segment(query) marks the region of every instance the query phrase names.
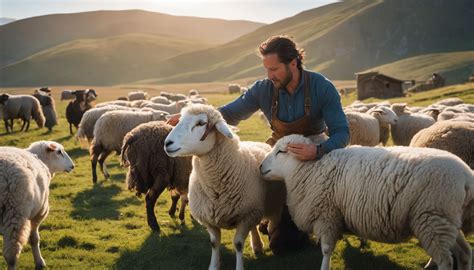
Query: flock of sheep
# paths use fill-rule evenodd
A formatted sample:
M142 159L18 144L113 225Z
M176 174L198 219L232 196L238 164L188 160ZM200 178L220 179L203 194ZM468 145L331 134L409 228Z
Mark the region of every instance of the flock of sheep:
M70 116L79 116L76 138L90 144L92 182L97 182L96 166L98 162L105 179L110 177L105 164L106 157L113 152L120 153L122 166L128 167L126 181L129 189L138 196L145 195L148 227L156 231L160 230L154 211L155 203L166 187L171 191L172 205L168 214L173 217L181 198L179 217L183 223L185 207L188 203L192 216L207 228L210 236L212 252L209 269L220 269L220 258L221 229L235 229L234 246L236 253L236 269L243 269L244 264L242 252L246 237L250 233L252 250L257 254L263 252L263 246L257 226L263 219L269 221L268 230L272 231L279 221L285 200L294 221L301 230L315 234L320 242L323 255L322 269L330 269L330 258L336 244L344 233L350 232L364 239L397 244L414 236L440 269L452 269L454 256L460 269L471 269L471 248L463 237L474 230L474 106L457 99L447 99L423 108L385 102L368 104L358 101L345 108L351 134L351 146L333 151L317 161L300 162L286 150L287 143L320 143L328 138L325 134L308 138L298 135L292 135L281 138L273 148L263 143L241 141L219 112L193 89L186 95L162 92L160 96L149 98L146 92L131 92L127 97L90 106L98 95L90 90L72 93ZM39 249L38 225L46 217L48 210L48 184L55 172L72 171L74 165L60 144L42 141L33 144L27 149L0 146L0 151L7 154L0 158L0 231L4 236L4 256L10 269L14 269L23 245L30 239L36 266L41 269L45 264ZM10 119L9 102L17 98L11 95L0 95L0 105L5 119ZM179 112L182 117L175 128L165 123L166 116ZM33 108L40 102L24 101L30 114L20 116L25 122L33 116ZM395 147L373 147L387 142L391 134ZM20 100L31 100L21 95ZM5 120L5 126L12 128Z

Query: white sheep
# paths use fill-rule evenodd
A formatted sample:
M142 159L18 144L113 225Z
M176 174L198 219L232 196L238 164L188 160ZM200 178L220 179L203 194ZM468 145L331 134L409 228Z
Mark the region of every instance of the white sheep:
M464 103L460 98L449 98L445 99L436 102L431 105L437 105L452 106Z
M440 149L448 151L458 156L472 169L474 169L474 121L470 122L462 121L453 121L444 121L438 122L433 125L418 132L411 141L410 146L413 147L426 147Z
M162 104L169 104L172 102L169 99L163 96L156 96L151 98L150 97L150 101L155 103Z
M173 102L169 104L160 104L151 102L144 104L143 108L151 108L155 110L158 110L166 112L170 114L175 114L180 113L183 108L187 105L187 103L184 99L179 101Z
M33 118L37 123L39 128L43 128L45 121L45 117L42 111L40 103L38 99L32 96L28 95L13 95L3 94L1 98L6 100L0 103L4 121L6 133L9 133L9 127L13 132L13 120L19 118L23 120L21 131L28 131L30 123L30 119ZM9 125L8 120L11 120Z
M381 242L394 243L405 241L414 236L442 270L451 270L453 266L451 253L455 254L460 269L471 269L471 250L460 230L463 216L471 217L473 213L462 212L467 208L474 204L474 175L472 170L460 159L451 153L435 149L401 147L379 148L355 146L332 151L317 161L300 162L290 153L285 150L288 143L310 143L309 139L299 135L292 135L281 138L261 164L261 172L267 180L284 180L287 192L287 203L291 215L298 228L309 233L313 233L320 239L323 258L321 269L330 269L330 258L337 241L342 238L343 232L347 230L362 238Z
M58 172L70 172L74 167L73 162L65 151L63 146L55 142L49 141L34 142L26 149L11 147L0 147L0 232L3 236L3 255L10 270L15 269L22 249L28 240L31 244L35 265L37 269L44 267L45 263L40 251L39 225L47 216L49 208L48 196L51 178Z
M474 113L466 112L462 112L458 113L450 111L442 111L438 116L438 122L449 120L460 121L465 121L474 122Z
M64 90L61 92L61 96L60 100L62 101L63 100L71 100L75 99L76 96L72 93L74 93L74 90Z
M93 134L95 124L100 117L107 112L112 111L121 110L132 111L136 111L140 109L115 105L107 105L109 106L96 107L91 109L84 113L79 126L76 137L78 140L83 141L90 143L94 136L94 132Z
M387 144L389 132L389 125L393 125L397 123L398 117L391 109L384 106L376 106L365 113L351 112L347 112L346 115L349 124L350 134L350 144L355 145L374 146L380 143L384 145Z
M406 108L406 104L403 103L399 104L393 104L392 109L397 115L399 119L396 125L391 125L391 133L393 141L395 145L399 145L408 146L411 140L416 133L421 130L430 126L436 122L433 117L420 113L410 113Z
M195 95L199 95L199 91L196 89L191 89L190 91L189 89L188 96L188 97L195 96Z
M92 179L93 183L97 183L97 174L96 172L97 162L99 162L100 168L107 180L110 176L104 162L110 153L114 151L120 153L123 140L127 133L140 124L152 121L165 120L165 116L169 114L161 111L129 111L119 110L104 113L96 122L93 131L93 139L90 146L90 150L92 173Z
M143 91L133 91L128 93L128 101L142 100L146 100L148 96L148 93Z
M259 173L258 165L270 148L267 144L252 142L240 142L239 138L230 129L219 112L211 106L207 105L196 104L188 107L183 110L179 123L171 132L165 140L165 149L168 155L172 157L193 155L193 169L191 173L189 185L189 205L193 217L206 227L210 235L212 250L211 260L209 269L219 269L219 250L221 229L236 229L233 243L236 251L236 269L243 269L242 251L246 238L250 230L252 250L256 253L261 253L263 245L256 226L264 216L270 216L270 228L281 212L283 197L279 197L274 193L267 197L265 193L269 190ZM270 200L274 199L280 205L275 205L271 202L265 202L265 199Z
M98 108L111 105L123 106L128 107L132 107L130 101L118 100L112 100L114 101L109 101L103 102L96 104L95 108Z

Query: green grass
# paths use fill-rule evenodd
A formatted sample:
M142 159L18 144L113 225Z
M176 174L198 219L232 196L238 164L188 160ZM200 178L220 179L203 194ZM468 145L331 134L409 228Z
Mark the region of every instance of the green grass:
M45 134L45 130L34 129L35 123L31 124L32 129L28 133L18 132L0 136L0 145L10 145L25 147L36 140L56 140L64 145L76 164L75 170L70 174L58 174L52 181L50 188L50 214L40 228L42 253L50 269L207 269L211 251L206 230L189 216L189 211L186 212L186 225L180 225L179 220L170 218L167 213L170 203L170 196L166 190L158 201L155 212L162 230L160 234L152 233L147 225L143 198L136 198L133 193L127 190L124 183L125 169L120 168L117 157L110 156L108 163L112 177L106 182L100 174L98 185L92 185L88 153L68 133L67 123L64 117L66 102L57 101L57 110L60 116L59 124L51 134ZM413 239L406 243L394 245L369 242L369 248L359 249L360 242L357 238L350 236L338 242L332 261L333 269L420 269L428 258L425 252L417 245L417 241ZM282 257L273 256L268 248L268 242L265 236L265 255L254 257L247 240L244 252L245 268L250 269L310 269L319 268L322 258L321 252L318 246ZM418 94L401 100L413 105L434 101L455 92L470 103L474 102L473 91L474 85L460 85ZM241 139L263 141L271 132L256 115L239 125ZM223 231L221 253L222 269L233 269L235 265L235 258L232 246L233 231ZM20 257L19 269L34 269L31 248L27 245ZM209 94L207 96L212 104L220 105L234 99L237 95ZM104 91L99 96L104 99L113 99L114 93ZM6 269L5 261L0 258L0 269ZM19 124L15 123L15 130L19 130ZM470 243L474 245L474 238L470 237ZM471 93L463 96L464 91ZM350 102L344 98L343 103ZM0 130L3 134L3 125Z

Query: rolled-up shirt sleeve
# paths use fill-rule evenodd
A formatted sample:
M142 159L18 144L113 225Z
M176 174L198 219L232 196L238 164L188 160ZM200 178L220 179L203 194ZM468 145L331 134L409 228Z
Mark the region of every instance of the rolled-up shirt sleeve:
M249 117L259 109L260 109L258 91L258 83L255 83L243 94L238 98L231 102L223 106L218 108L221 113L228 124L232 125L236 125L242 120L248 119Z
M342 108L340 97L336 89L332 83L328 83L328 85L326 86L322 96L322 114L325 122L328 128L330 138L325 142L321 144L323 148L326 153L336 149L343 148L349 143L350 135L347 119L345 114Z

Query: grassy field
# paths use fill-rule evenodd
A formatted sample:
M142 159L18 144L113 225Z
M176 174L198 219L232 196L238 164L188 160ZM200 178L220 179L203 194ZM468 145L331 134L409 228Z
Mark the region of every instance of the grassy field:
M133 193L127 190L124 183L125 169L120 167L117 157L110 157L108 162L112 178L106 182L100 174L98 184L92 185L88 152L69 134L64 114L67 102L57 101L59 124L51 134L46 134L44 129L35 129L35 123L31 124L32 129L26 133L16 131L12 134L3 135L4 129L0 127L0 145L9 145L25 147L31 142L39 140L54 140L63 144L75 162L77 168L70 174L58 174L51 183L50 214L40 228L43 257L50 269L207 269L211 251L207 233L203 227L189 217L189 212L186 213L186 225L180 225L179 220L170 218L167 213L170 203L170 195L165 191L157 203L156 214L162 230L160 234L152 233L146 224L144 199L135 197ZM369 248L359 249L360 242L354 237L348 236L338 243L332 262L333 269L420 269L429 258L414 239L402 244L392 245L369 242ZM322 258L321 252L317 244L299 253L289 254L283 257L273 256L267 247L264 255L256 257L252 255L248 240L245 246L245 268L250 269L310 269L319 268ZM444 97L458 96L467 102L474 103L474 84L464 84L417 94L396 101L407 102L411 105L426 105ZM270 134L270 130L255 116L239 125L241 139L262 141ZM233 269L235 265L235 258L232 247L233 231L223 231L222 244L222 269ZM19 269L33 269L33 261L30 247L27 244L20 258ZM212 104L219 105L234 99L236 95L220 94L206 94ZM98 89L101 100L113 99L122 94L121 88L113 89ZM18 93L28 91L25 89L8 89L1 92ZM342 100L345 105L349 104L355 97L350 95ZM5 261L0 258L0 269L6 269ZM470 244L474 245L474 238L470 237ZM19 123L15 123L15 130L19 129ZM266 248L269 241L264 236Z

